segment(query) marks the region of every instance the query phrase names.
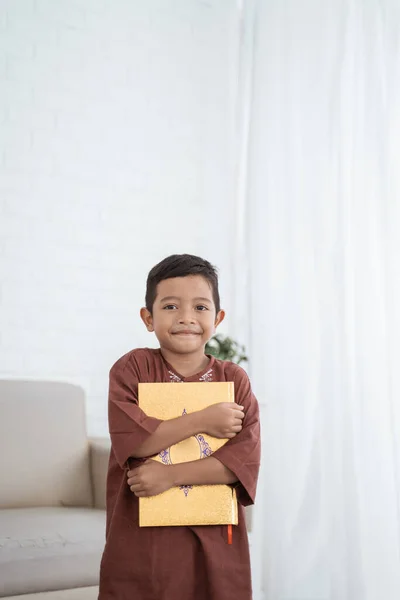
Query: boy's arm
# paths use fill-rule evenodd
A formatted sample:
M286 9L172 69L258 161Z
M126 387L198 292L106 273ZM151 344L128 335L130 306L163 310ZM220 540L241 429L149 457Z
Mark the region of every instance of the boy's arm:
M133 458L140 459L154 455L171 446L198 433L205 432L211 427L214 435L222 438L235 436L241 429L243 414L242 408L236 404L224 403L190 414L173 419L164 421L147 416L138 406L138 395L139 369L132 355L126 355L113 366L110 372L109 399L109 427L113 450L116 459L121 468L129 467L129 459Z
M190 437L200 433L209 433L218 438L232 438L242 429L243 411L243 407L234 403L219 403L187 415L163 421L158 426L156 430L139 446L135 450L132 456L138 458L153 456L168 447Z
M161 451L202 431L201 416L198 411L193 413L168 420L161 421L156 430L141 444L133 450L131 456L135 458L143 458L153 456Z
M204 459L167 466L171 469L170 475L172 482L172 486L178 487L182 485L203 485L226 484L232 484L236 482L238 477L217 459L211 456Z
M226 467L218 460L212 456L207 458L173 465L164 465L153 460L148 460L137 468L128 472L128 484L132 492L138 497L145 497L157 495L173 487L178 487L182 485L200 485L231 484L237 481L235 474Z

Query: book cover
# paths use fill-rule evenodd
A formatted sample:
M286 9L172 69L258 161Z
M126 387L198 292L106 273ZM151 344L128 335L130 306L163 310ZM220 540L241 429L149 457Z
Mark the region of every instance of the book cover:
M146 498L139 498L139 526L220 525L236 525L238 521L236 492L230 485L186 485L173 488L159 495ZM183 382L181 383L139 383L139 406L149 416L164 420L186 415L220 402L234 402L234 382ZM226 443L228 439L218 439L205 434L198 434L164 450L152 458L166 465L175 464L206 458Z

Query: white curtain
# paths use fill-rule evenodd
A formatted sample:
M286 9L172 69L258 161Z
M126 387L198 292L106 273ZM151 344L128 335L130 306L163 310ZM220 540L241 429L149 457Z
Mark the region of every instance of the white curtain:
M247 343L251 358L250 375L262 406L263 466L253 537L255 600L400 600L400 0L250 0L242 5L242 82L239 136L238 203L237 255L238 266L236 319L239 325L248 322Z

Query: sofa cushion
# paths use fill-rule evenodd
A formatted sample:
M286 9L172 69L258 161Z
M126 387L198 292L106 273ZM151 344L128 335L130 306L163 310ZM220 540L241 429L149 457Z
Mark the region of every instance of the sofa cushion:
M85 508L50 508L6 509L0 510L0 597L38 592L97 585L99 578L99 567L105 539L105 511Z
M85 403L83 390L75 385L58 382L0 380L0 508L8 508L34 506L92 506L89 447L85 425Z

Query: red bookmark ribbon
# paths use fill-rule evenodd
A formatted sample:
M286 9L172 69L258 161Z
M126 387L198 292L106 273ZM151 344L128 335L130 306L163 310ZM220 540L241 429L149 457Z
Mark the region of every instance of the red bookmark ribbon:
M227 527L227 531L228 543L230 546L232 543L232 526L230 523Z

